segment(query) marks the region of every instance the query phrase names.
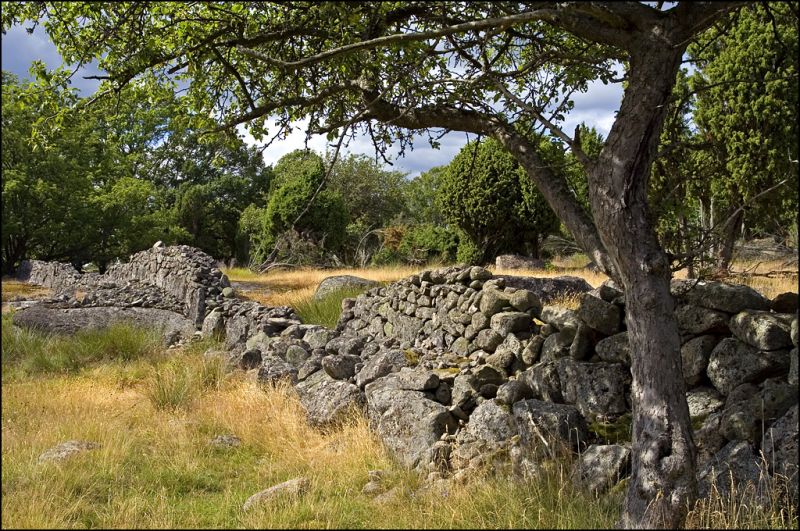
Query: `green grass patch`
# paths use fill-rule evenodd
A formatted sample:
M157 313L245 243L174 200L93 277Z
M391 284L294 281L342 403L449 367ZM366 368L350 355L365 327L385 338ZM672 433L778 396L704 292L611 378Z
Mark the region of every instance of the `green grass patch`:
M292 306L296 312L306 324L316 324L324 326L328 328L335 328L341 314L341 304L344 299L349 298L354 298L366 291L366 289L358 288L350 288L335 291L330 294L321 300L316 300L311 296L293 301Z
M13 326L13 314L4 314L2 318L2 363L4 380L7 371L11 374L24 373L28 374L47 373L66 373L75 372L103 361L117 360L126 362L158 354L163 351L161 334L154 330L143 329L122 323L101 330L81 331L72 336L48 334L33 330Z

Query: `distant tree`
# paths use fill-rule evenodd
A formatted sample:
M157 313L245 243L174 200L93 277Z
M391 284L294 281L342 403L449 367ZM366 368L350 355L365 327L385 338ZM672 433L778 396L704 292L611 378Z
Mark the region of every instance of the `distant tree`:
M441 225L446 222L436 201L436 197L442 181L442 176L447 169L447 165L432 168L407 182L404 188L405 200L405 214L413 223Z
M751 233L765 235L780 234L786 237L789 227L797 224L798 148L797 110L798 106L798 18L796 5L789 3L752 4L739 11L729 28L711 28L687 49L698 69L689 81L696 94L694 120L700 140L708 144L706 160L709 172L704 179L705 217L717 232L720 243L716 247L716 268L726 270L730 264L735 239L746 227Z
M451 162L441 177L437 198L439 208L446 220L459 228L465 235L460 244L465 249L459 250L459 260L485 262L504 252L538 255L540 238L552 231L557 230L558 220L515 159L497 141L491 139L467 144ZM551 157L563 157L557 146L542 147ZM548 140L541 139L541 145L550 144Z

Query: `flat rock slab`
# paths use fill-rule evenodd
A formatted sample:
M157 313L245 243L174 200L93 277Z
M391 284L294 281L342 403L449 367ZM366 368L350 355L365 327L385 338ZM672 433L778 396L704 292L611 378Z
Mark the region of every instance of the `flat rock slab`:
M71 457L79 453L99 448L101 444L89 441L70 440L49 449L40 455L38 459L40 463L51 461L62 461Z
M194 323L180 314L167 310L152 308L91 307L62 309L56 308L49 308L43 305L36 305L15 311L13 319L14 325L59 334L73 334L81 330L99 330L121 322L128 322L141 327L158 329L168 332L177 331L182 337L191 337L196 329Z

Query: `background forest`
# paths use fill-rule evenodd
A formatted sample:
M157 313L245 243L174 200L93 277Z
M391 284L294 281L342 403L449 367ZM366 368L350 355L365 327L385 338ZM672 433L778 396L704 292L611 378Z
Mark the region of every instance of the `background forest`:
M113 259L122 259L157 242L192 244L224 262L255 267L273 263L362 266L389 263L462 262L487 263L503 252L541 257L556 249L548 235L571 238L512 156L492 140L470 142L447 166L436 167L412 179L369 156L348 154L332 161L332 155L299 150L266 167L260 151L235 135L206 134L190 128L171 91L157 93L130 84L119 97L99 100L82 113L68 111L84 103L68 85L52 90L53 75L40 62L31 68L32 82L2 72L2 254L4 274L25 258L66 261L80 267L91 262L102 271ZM754 8L742 12L734 26L723 36L710 30L687 51L693 69L681 71L650 183L651 203L660 238L677 267L689 265L691 275L728 268L736 239L770 236L789 247L797 247L797 213L797 31L790 21ZM563 173L576 196L588 207L586 176L562 141L533 131L549 164ZM582 147L590 156L600 150L603 138L593 129L582 128Z

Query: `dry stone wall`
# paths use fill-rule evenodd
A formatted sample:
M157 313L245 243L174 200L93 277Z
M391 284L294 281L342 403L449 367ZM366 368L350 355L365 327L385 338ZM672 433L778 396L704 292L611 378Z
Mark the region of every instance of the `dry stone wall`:
M521 474L535 473L543 457L552 456L555 447L580 452L575 477L590 489L603 491L626 476L630 461L631 377L624 294L612 281L578 296L578 307L572 310L542 303L535 291L514 286L537 284L515 281L514 277L496 277L481 267L430 270L343 302L343 313L335 330L294 323L278 334L255 328L227 327L234 362L255 372L263 383L285 378L294 383L312 425L335 424L351 408L362 408L385 445L406 465L429 471L431 477L466 475L476 468L506 464ZM759 451L775 457L766 472L787 475L797 493L797 425L790 420L797 417L797 295L782 295L780 309L794 308L793 313L774 311L776 304L750 288L719 283L675 280L672 288L682 340L682 364L697 447L701 492L707 493L713 481L723 493L733 481L759 481Z

